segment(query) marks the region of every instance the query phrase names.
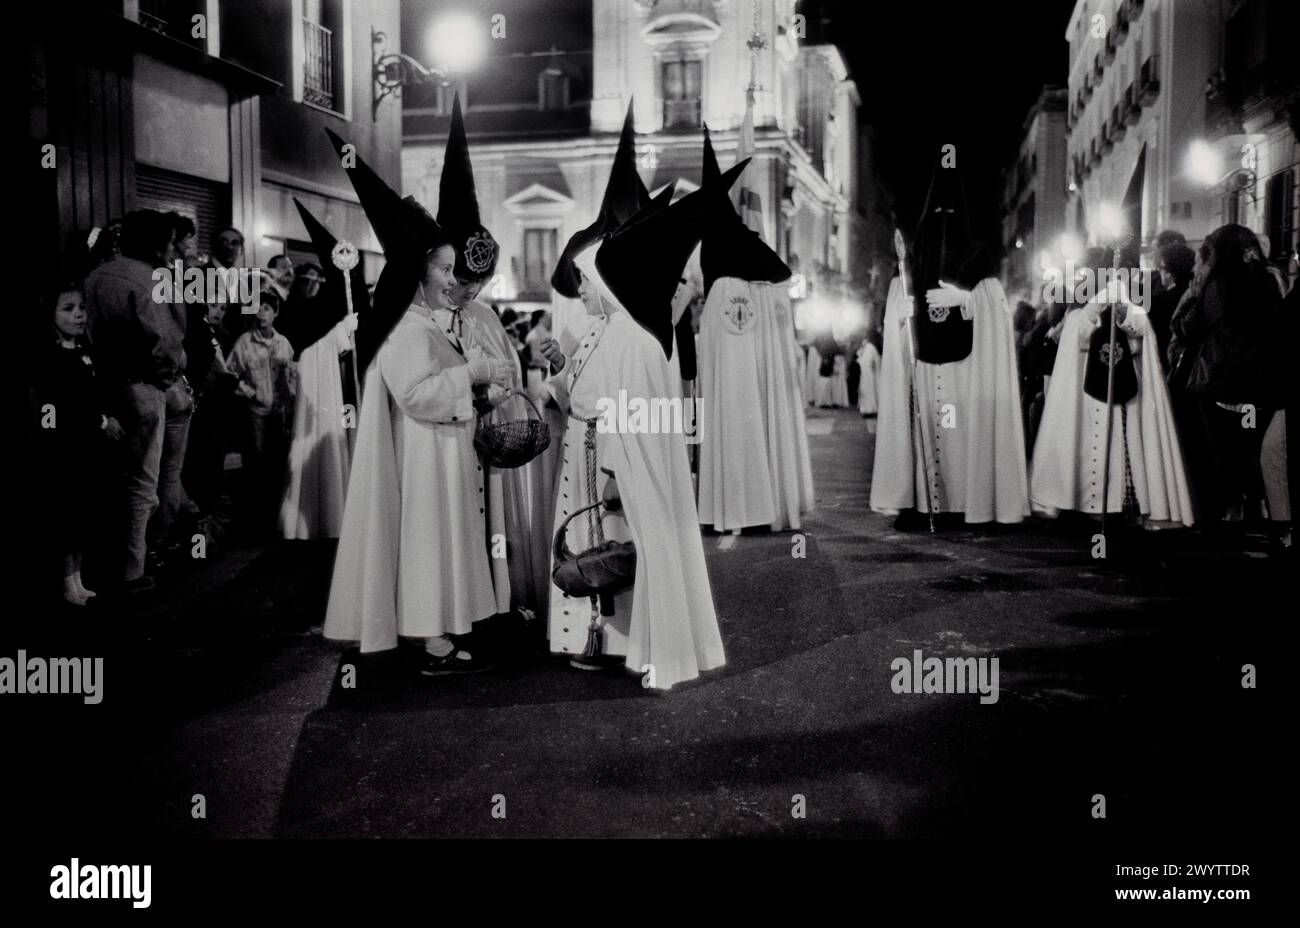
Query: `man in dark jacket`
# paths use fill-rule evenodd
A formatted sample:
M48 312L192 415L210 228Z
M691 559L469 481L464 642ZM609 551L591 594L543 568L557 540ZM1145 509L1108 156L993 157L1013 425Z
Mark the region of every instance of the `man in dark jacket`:
M184 305L156 301L155 269L169 267L176 257L171 219L161 213L143 209L130 214L123 220L120 255L95 269L86 279L85 292L92 322L92 336L103 362L104 376L127 436L128 457L126 479L128 501L123 580L128 591L150 589L154 583L145 573L148 537L163 540L181 504L180 479L193 403L185 376L186 360L183 344L185 331Z

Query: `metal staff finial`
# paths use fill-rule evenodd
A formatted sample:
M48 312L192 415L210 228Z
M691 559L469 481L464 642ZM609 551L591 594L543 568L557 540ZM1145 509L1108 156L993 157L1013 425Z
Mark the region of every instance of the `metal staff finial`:
M355 315L353 301L351 271L359 264L359 254L355 246L349 241L339 240L331 251L331 262L343 273L347 315ZM352 339L353 345L352 370L356 400L359 408L361 400L360 380L357 359L356 339L354 334Z

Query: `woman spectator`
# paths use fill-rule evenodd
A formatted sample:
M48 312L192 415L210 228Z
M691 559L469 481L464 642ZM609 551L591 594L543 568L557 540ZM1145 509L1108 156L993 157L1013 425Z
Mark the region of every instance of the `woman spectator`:
M53 328L42 340L34 385L40 425L40 472L48 482L47 499L50 529L62 559L63 600L71 604L84 607L96 594L85 587L82 578L82 554L89 539L94 494L90 480L94 461L102 458L101 446L106 439L118 440L124 435L117 421L104 415L101 407L102 391L97 389L92 352L86 337L87 317L80 287L70 283L55 292L45 310L52 315Z
M1281 295L1267 268L1257 237L1244 226L1229 224L1212 231L1201 246L1201 286L1193 286L1173 317L1170 357L1173 367L1170 383L1196 399L1208 444L1212 479L1204 490L1211 495L1202 501L1206 515L1234 522L1244 519L1246 500L1261 498L1259 462L1263 432L1278 401L1273 359L1278 330Z
M1149 322L1158 342L1161 367L1167 372L1167 354L1171 333L1170 326L1175 311L1192 280L1195 263L1195 252L1184 243L1172 242L1161 247L1157 254L1157 269L1161 282L1161 289L1154 295L1149 315Z

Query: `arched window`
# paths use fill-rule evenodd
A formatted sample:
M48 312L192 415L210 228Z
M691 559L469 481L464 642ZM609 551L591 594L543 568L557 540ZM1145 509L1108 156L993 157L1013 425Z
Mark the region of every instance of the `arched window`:
M663 104L663 122L665 128L686 127L699 127L701 123L702 62L698 60L663 60L661 64L661 81Z

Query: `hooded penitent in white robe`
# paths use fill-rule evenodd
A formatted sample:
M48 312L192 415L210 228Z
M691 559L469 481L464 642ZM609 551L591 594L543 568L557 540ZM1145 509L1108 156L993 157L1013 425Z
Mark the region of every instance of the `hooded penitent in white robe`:
M812 378L811 403L820 407L845 407L849 405L847 386L847 374L844 354L837 354L834 358L831 376L822 376L820 372L822 358L816 347L810 346L808 356L808 374Z
M1001 284L992 277L977 283L963 312L973 321L972 352L960 361L943 364L916 364L917 423L913 423L909 397L913 366L909 324L914 305L897 278L891 282L885 315L879 412L870 504L875 511L893 514L911 507L923 512L963 512L967 523L1019 523L1029 514L1028 487L1012 318ZM930 459L928 492L923 453Z
M603 618L605 653L626 656L626 665L639 674L652 665L654 686L663 690L724 664L724 655L705 563L683 434L640 430L631 416L620 430L616 415L605 420L613 429L589 428L587 422L618 406L621 390L630 412L637 401L663 400L675 396L671 367L659 342L636 322L598 279L592 247L574 261L599 288L603 304L612 310L606 322L595 321L562 372L551 380L556 396L568 414L555 514L556 530L570 513L601 498L610 470L616 477L623 508L615 514L599 510L605 540L633 540L638 553L633 588L614 597L615 615ZM554 588L549 619L550 646L553 652L577 654L584 650L592 608L588 597L571 598ZM574 554L595 544L586 513L570 522L566 538ZM594 439L594 460L589 460L585 446L589 431Z
M398 636L425 637L469 632L473 622L498 613L485 528L484 474L473 445L475 414L468 364L438 325L413 307L405 313L385 342L366 375L358 436L324 628L327 638L359 641L363 653L396 647Z
M1105 306L1094 303L1066 314L1033 456L1031 498L1034 509L1050 516L1063 509L1100 514L1105 454L1106 404L1084 392L1087 350ZM1125 341L1138 365L1138 393L1129 403L1117 404L1112 411L1110 461L1107 512L1118 513L1123 509L1126 446L1132 483L1141 514L1155 523L1193 524L1192 503L1181 450L1156 349L1156 343L1146 313L1129 309L1116 337Z
M345 421L339 354L352 346L345 324L341 323L326 335L302 351L298 361L299 380L288 462L288 471L280 515L281 532L286 539L306 540L338 537L342 527L345 496L349 477L351 452L349 433L356 426L356 409Z
M725 277L713 283L700 321L701 427L699 520L721 531L766 524L775 530L800 527L802 513L813 506L813 488L794 338L786 286Z
M864 339L857 356L860 372L858 395L858 409L863 416L878 413L878 379L880 356L874 344L868 339Z
M544 615L549 598L549 571L552 515L551 485L545 479L547 467L542 455L522 467L500 469L487 465L488 540L499 534L505 538L505 573L498 558L493 559L494 584L497 590L499 613L512 608L525 608ZM488 305L471 300L463 308L470 346L466 350L467 357L473 361L475 348L481 349L487 357L509 362L515 372L515 383L523 383L518 356L499 318ZM488 389L489 401L495 401L488 415L489 424L539 417L521 397L494 386Z

